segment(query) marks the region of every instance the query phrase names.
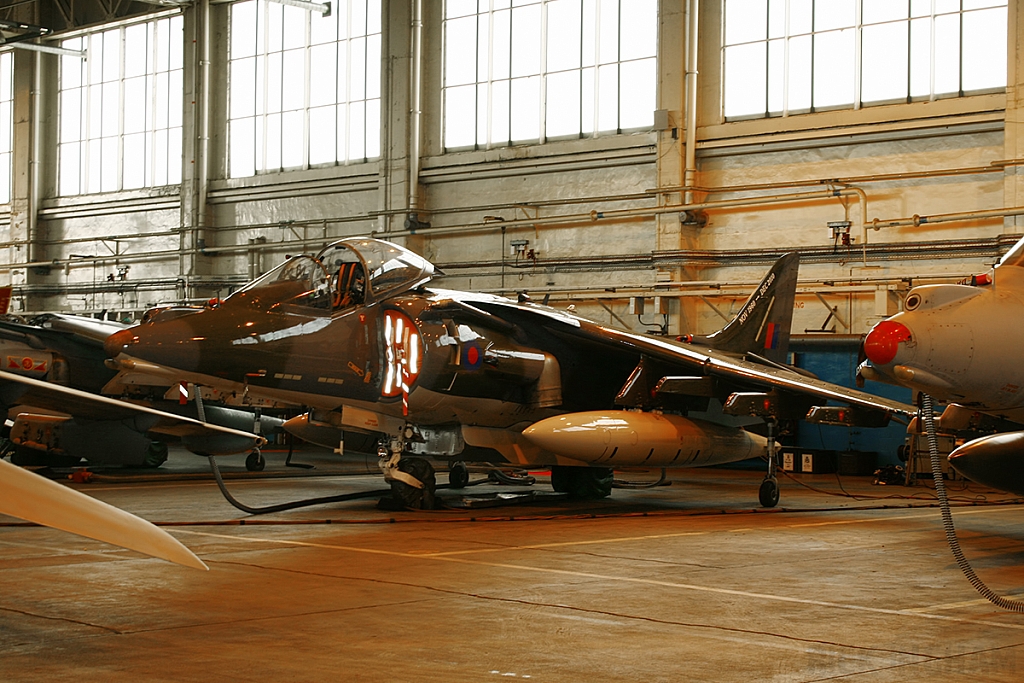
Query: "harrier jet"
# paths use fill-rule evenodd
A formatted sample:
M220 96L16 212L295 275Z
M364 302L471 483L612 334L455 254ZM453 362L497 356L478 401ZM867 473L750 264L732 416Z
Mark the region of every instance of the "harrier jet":
M796 281L797 255L784 256L767 275L732 321L714 335L670 339L626 331L532 302L429 286L437 272L431 263L401 246L373 238L347 238L326 246L319 254L293 257L224 300L202 308L166 308L149 313L138 326L113 334L105 351L124 372L164 373L171 378L311 407L285 427L302 438L337 447L348 430L378 433L384 476L415 503L427 498L435 474L423 456L461 461L496 452L515 465L551 467L553 488L583 498L609 495L612 469L635 467L696 467L741 460L766 453L764 437L696 415L720 405L718 414L759 418L767 423L769 469L758 496L767 507L779 501L774 459L775 424L790 419L864 426L884 425L893 413L912 414L914 407L821 381L784 364ZM466 468L451 470L461 480ZM826 408L828 399L843 405Z
M865 338L864 351L867 358L857 370L862 378L904 385L950 403L940 419L941 427L955 431L972 427L1000 433L971 441L956 449L949 457L950 464L967 477L992 487L1024 495L1024 431L1012 431L1024 423L1024 367L1019 360L1024 340L1024 238L1000 260L993 272L975 276L963 284L924 285L911 289L904 302L904 311L878 323Z

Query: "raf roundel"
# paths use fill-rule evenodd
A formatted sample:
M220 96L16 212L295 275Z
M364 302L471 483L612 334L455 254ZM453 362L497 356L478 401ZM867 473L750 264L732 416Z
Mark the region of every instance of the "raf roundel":
M470 341L464 345L462 352L462 363L465 368L469 370L478 370L482 364L483 358L483 353L476 341Z

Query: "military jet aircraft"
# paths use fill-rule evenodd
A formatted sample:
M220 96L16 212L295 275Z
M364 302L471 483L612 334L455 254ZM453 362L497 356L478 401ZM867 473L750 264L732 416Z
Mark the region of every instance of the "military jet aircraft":
M187 548L171 536L151 523L124 511L43 478L0 459L0 513L120 546L186 566L206 570L207 566Z
M1024 422L1024 367L1020 362L1020 351L1024 342L1024 239L1020 240L1005 254L991 273L978 274L963 284L924 285L911 289L905 300L903 311L875 325L863 342L866 359L857 370L862 378L903 385L950 403L939 420L941 428L952 431L973 429L1004 432L973 440L956 449L949 457L950 465L969 478L998 489L1024 495L1024 431L1011 431Z
M195 403L178 404L179 387L177 383L168 391L169 383L160 378L124 377L107 387L119 373L105 366L106 354L102 345L110 335L125 328L123 324L64 314L45 314L27 322L0 318L0 368L9 374L41 380L95 394L106 393L124 394L151 407L182 417L197 418ZM62 397L29 404L29 396L21 396L6 416L13 422L9 435L13 446L12 463L24 465L72 466L84 459L91 465L159 466L167 457L166 443L149 439L147 422L135 421L126 424L104 409L68 414ZM248 432L254 431L254 412L223 405L206 404L205 417L213 424ZM259 419L261 434L280 428L283 419L261 415ZM247 464L250 469L262 469L262 458L257 450L250 453ZM253 438L248 436L238 442L238 453L252 448ZM186 443L202 450L205 446L194 435L186 438ZM173 394L173 400L163 399L168 392ZM154 433L162 433L158 425Z
M310 412L285 426L302 438L337 445L346 429L380 434L384 476L415 505L428 501L434 475L429 463L416 455L461 461L481 452L499 452L507 461L524 466L551 466L553 488L581 497L609 494L612 468L706 466L764 454L765 440L741 429L693 417L719 400L726 414L760 417L768 423L769 469L758 496L766 507L779 501L774 460L775 425L779 420L802 419L841 424L884 425L893 413L912 415L914 407L820 381L781 363L793 308L797 255L782 257L727 326L709 336L668 339L620 330L533 302L427 286L437 273L431 263L401 246L373 238L347 238L326 246L319 254L295 256L217 304L202 308L165 308L146 315L140 325L114 334L105 343L108 354L124 372L164 372L171 378L311 406ZM827 408L829 398L846 405Z

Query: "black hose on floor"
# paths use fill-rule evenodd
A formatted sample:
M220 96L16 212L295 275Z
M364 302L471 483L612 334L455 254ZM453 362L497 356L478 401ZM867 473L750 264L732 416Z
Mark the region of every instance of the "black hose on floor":
M390 488L385 489L321 497L259 507L248 506L236 500L227 489L214 456L207 456L217 484L223 496L231 505L248 514L258 515L285 511L315 505L388 495L392 493Z
M987 586L976 574L962 551L957 537L945 488L935 429L932 397L926 394L921 393L921 404L935 487L939 500L943 524L948 544L962 572L974 588L985 598L992 603L1004 609L1016 612L1024 612L1024 602L1014 601L998 595Z

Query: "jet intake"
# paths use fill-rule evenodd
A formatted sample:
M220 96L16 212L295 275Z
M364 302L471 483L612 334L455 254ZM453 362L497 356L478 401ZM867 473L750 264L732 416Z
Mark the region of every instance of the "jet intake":
M1024 495L1024 430L987 436L968 442L954 450L949 457L949 462L954 469L966 477L981 484L1019 495Z
M558 455L591 464L613 467L642 466L702 466L732 462L764 455L765 438L738 429L672 414L614 410L565 414L539 421L524 430L523 436L537 446Z

